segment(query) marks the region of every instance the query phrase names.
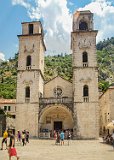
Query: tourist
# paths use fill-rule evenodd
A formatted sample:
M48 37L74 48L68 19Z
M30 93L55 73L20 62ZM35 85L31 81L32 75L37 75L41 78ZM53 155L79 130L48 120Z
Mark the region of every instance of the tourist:
M15 156L17 159L18 160L19 160L19 156L18 158L15 146L15 137L12 133L8 134L10 135L10 140L8 152L9 154L9 160L11 160L11 157Z
M64 133L65 132L61 131L60 136L61 145L64 145Z
M71 138L71 134L70 130L68 130L67 135L68 144L69 146L69 142Z
M54 131L54 135L55 143L56 145L57 137L57 133L58 132Z
M53 135L54 139L56 139L56 135L57 135L56 131L54 129Z
M26 131L26 143L29 143L29 133L30 132Z
M57 133L56 144L60 144L60 135L58 130Z
M21 142L21 133L18 129L17 137L17 141Z
M1 146L1 150L3 150L3 145L5 142L6 146L6 150L7 148L7 143L8 133L6 129L3 134L2 145Z
M23 130L22 134L21 139L22 137L22 143L24 147L25 144L25 132Z

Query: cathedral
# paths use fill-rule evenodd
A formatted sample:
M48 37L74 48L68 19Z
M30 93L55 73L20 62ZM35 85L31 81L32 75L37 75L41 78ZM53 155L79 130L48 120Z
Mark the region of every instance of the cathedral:
M96 42L97 30L94 30L93 21L93 14L89 11L76 11L73 15L73 21L71 37L72 63L73 73L73 79L72 83L66 80L59 76L54 77L53 79L48 82L45 82L44 75L44 55L46 48L44 41L44 35L42 25L40 21L26 22L22 23L22 34L18 35L19 41L18 69L17 78L17 86L16 109L16 131L19 130L21 131L27 129L32 137L49 137L49 134L54 132L56 130L65 130L70 129L73 133L73 139L97 139L99 136L99 121L98 84L98 72L96 56Z

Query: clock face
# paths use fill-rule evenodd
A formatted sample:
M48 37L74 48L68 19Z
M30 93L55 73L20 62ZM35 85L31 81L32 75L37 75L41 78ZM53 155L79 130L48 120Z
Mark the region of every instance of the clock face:
M62 95L62 89L58 87L56 88L54 88L54 95L57 97L61 97Z

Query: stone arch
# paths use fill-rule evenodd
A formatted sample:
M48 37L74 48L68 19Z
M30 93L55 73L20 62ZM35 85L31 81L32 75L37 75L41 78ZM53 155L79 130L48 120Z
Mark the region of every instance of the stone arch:
M61 123L62 127L60 129L59 126L58 127L58 130L62 130L61 129L65 130L69 129L73 129L73 115L72 111L65 106L65 105L58 104L56 105L49 105L42 110L39 115L39 131L44 130L42 129L47 129L48 131L52 131L52 132L57 129L56 127L55 129L55 124L56 126L58 122L58 125Z

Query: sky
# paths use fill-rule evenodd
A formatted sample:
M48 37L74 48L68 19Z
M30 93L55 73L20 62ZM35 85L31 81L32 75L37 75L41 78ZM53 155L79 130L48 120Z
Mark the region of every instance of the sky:
M90 10L93 14L94 12L94 28L95 30L99 30L97 37L97 42L98 42L111 37L114 37L114 0L0 0L0 59L5 60L10 59L8 58L13 58L16 52L17 54L19 46L17 35L23 34L22 33L22 29L21 24L23 22L29 22L39 20L42 22L43 27L45 34L45 44L47 49L46 54L52 55L54 54L67 53L71 53L70 47L72 27L72 16L75 11L80 10Z

